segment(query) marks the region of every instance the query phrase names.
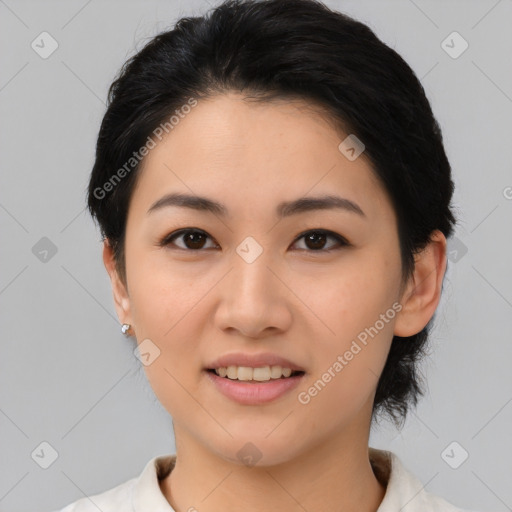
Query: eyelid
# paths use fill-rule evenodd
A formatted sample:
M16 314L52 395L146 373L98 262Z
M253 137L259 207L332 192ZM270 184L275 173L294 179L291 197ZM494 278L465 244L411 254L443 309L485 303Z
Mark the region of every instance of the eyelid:
M298 234L292 243L292 246L296 244L301 238L310 233L320 233L325 235L328 237L333 238L339 243L338 247L329 249L320 249L316 250L310 249L299 249L299 250L311 253L327 253L337 249L351 245L349 241L343 236L333 231L323 228L310 228ZM163 239L159 241L158 245L164 247L171 245L173 239L179 238L181 236L190 232L203 234L211 239L218 245L214 238L207 232L199 228L189 227L191 228L185 228L179 229L168 234ZM188 252L200 252L208 249L185 249L181 247L175 247L176 249Z

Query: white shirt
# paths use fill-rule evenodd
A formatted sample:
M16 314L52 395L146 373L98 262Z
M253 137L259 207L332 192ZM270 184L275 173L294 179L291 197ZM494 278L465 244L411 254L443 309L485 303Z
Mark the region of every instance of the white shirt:
M164 496L159 486L159 478L165 477L174 466L176 459L176 455L164 455L153 458L149 461L140 475L125 482L105 492L80 499L55 512L117 512L175 512ZM369 447L369 451L371 464L376 476L386 488L385 495L377 511L378 512L472 512L458 508L440 497L427 492L420 481L404 467L399 458L392 452Z

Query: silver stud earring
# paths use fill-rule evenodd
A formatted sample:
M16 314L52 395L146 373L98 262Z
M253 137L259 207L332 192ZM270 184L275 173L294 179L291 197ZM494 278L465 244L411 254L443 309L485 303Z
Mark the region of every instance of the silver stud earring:
M122 323L121 332L126 336L130 336L128 332L131 326L128 324L124 323L123 325Z

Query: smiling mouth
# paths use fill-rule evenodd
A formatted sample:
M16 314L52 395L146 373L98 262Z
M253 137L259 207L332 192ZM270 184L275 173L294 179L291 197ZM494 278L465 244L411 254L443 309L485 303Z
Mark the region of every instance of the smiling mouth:
M261 384L270 383L279 380L286 380L294 377L298 377L304 375L305 371L291 371L291 373L277 370L272 374L268 373L263 375L257 375L257 378L254 378L254 373L252 376L250 371L246 374L241 375L229 368L211 369L207 369L206 371L218 377L238 382L252 384ZM277 377L277 372L281 374Z

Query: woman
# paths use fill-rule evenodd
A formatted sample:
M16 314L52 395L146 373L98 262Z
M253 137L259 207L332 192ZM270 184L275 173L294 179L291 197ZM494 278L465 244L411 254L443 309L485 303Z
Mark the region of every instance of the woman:
M440 297L446 266L446 242L456 222L450 208L453 185L441 133L418 79L398 54L380 41L368 27L313 0L244 1L223 3L203 17L180 19L173 30L158 35L125 64L109 92L109 103L98 138L96 159L90 180L88 206L104 237L103 255L123 333L136 339L141 360L154 392L173 420L177 454L153 458L139 476L103 493L68 505L62 512L159 511L354 510L369 512L462 510L427 491L393 453L368 447L370 425L384 414L400 426L422 392L416 371Z

